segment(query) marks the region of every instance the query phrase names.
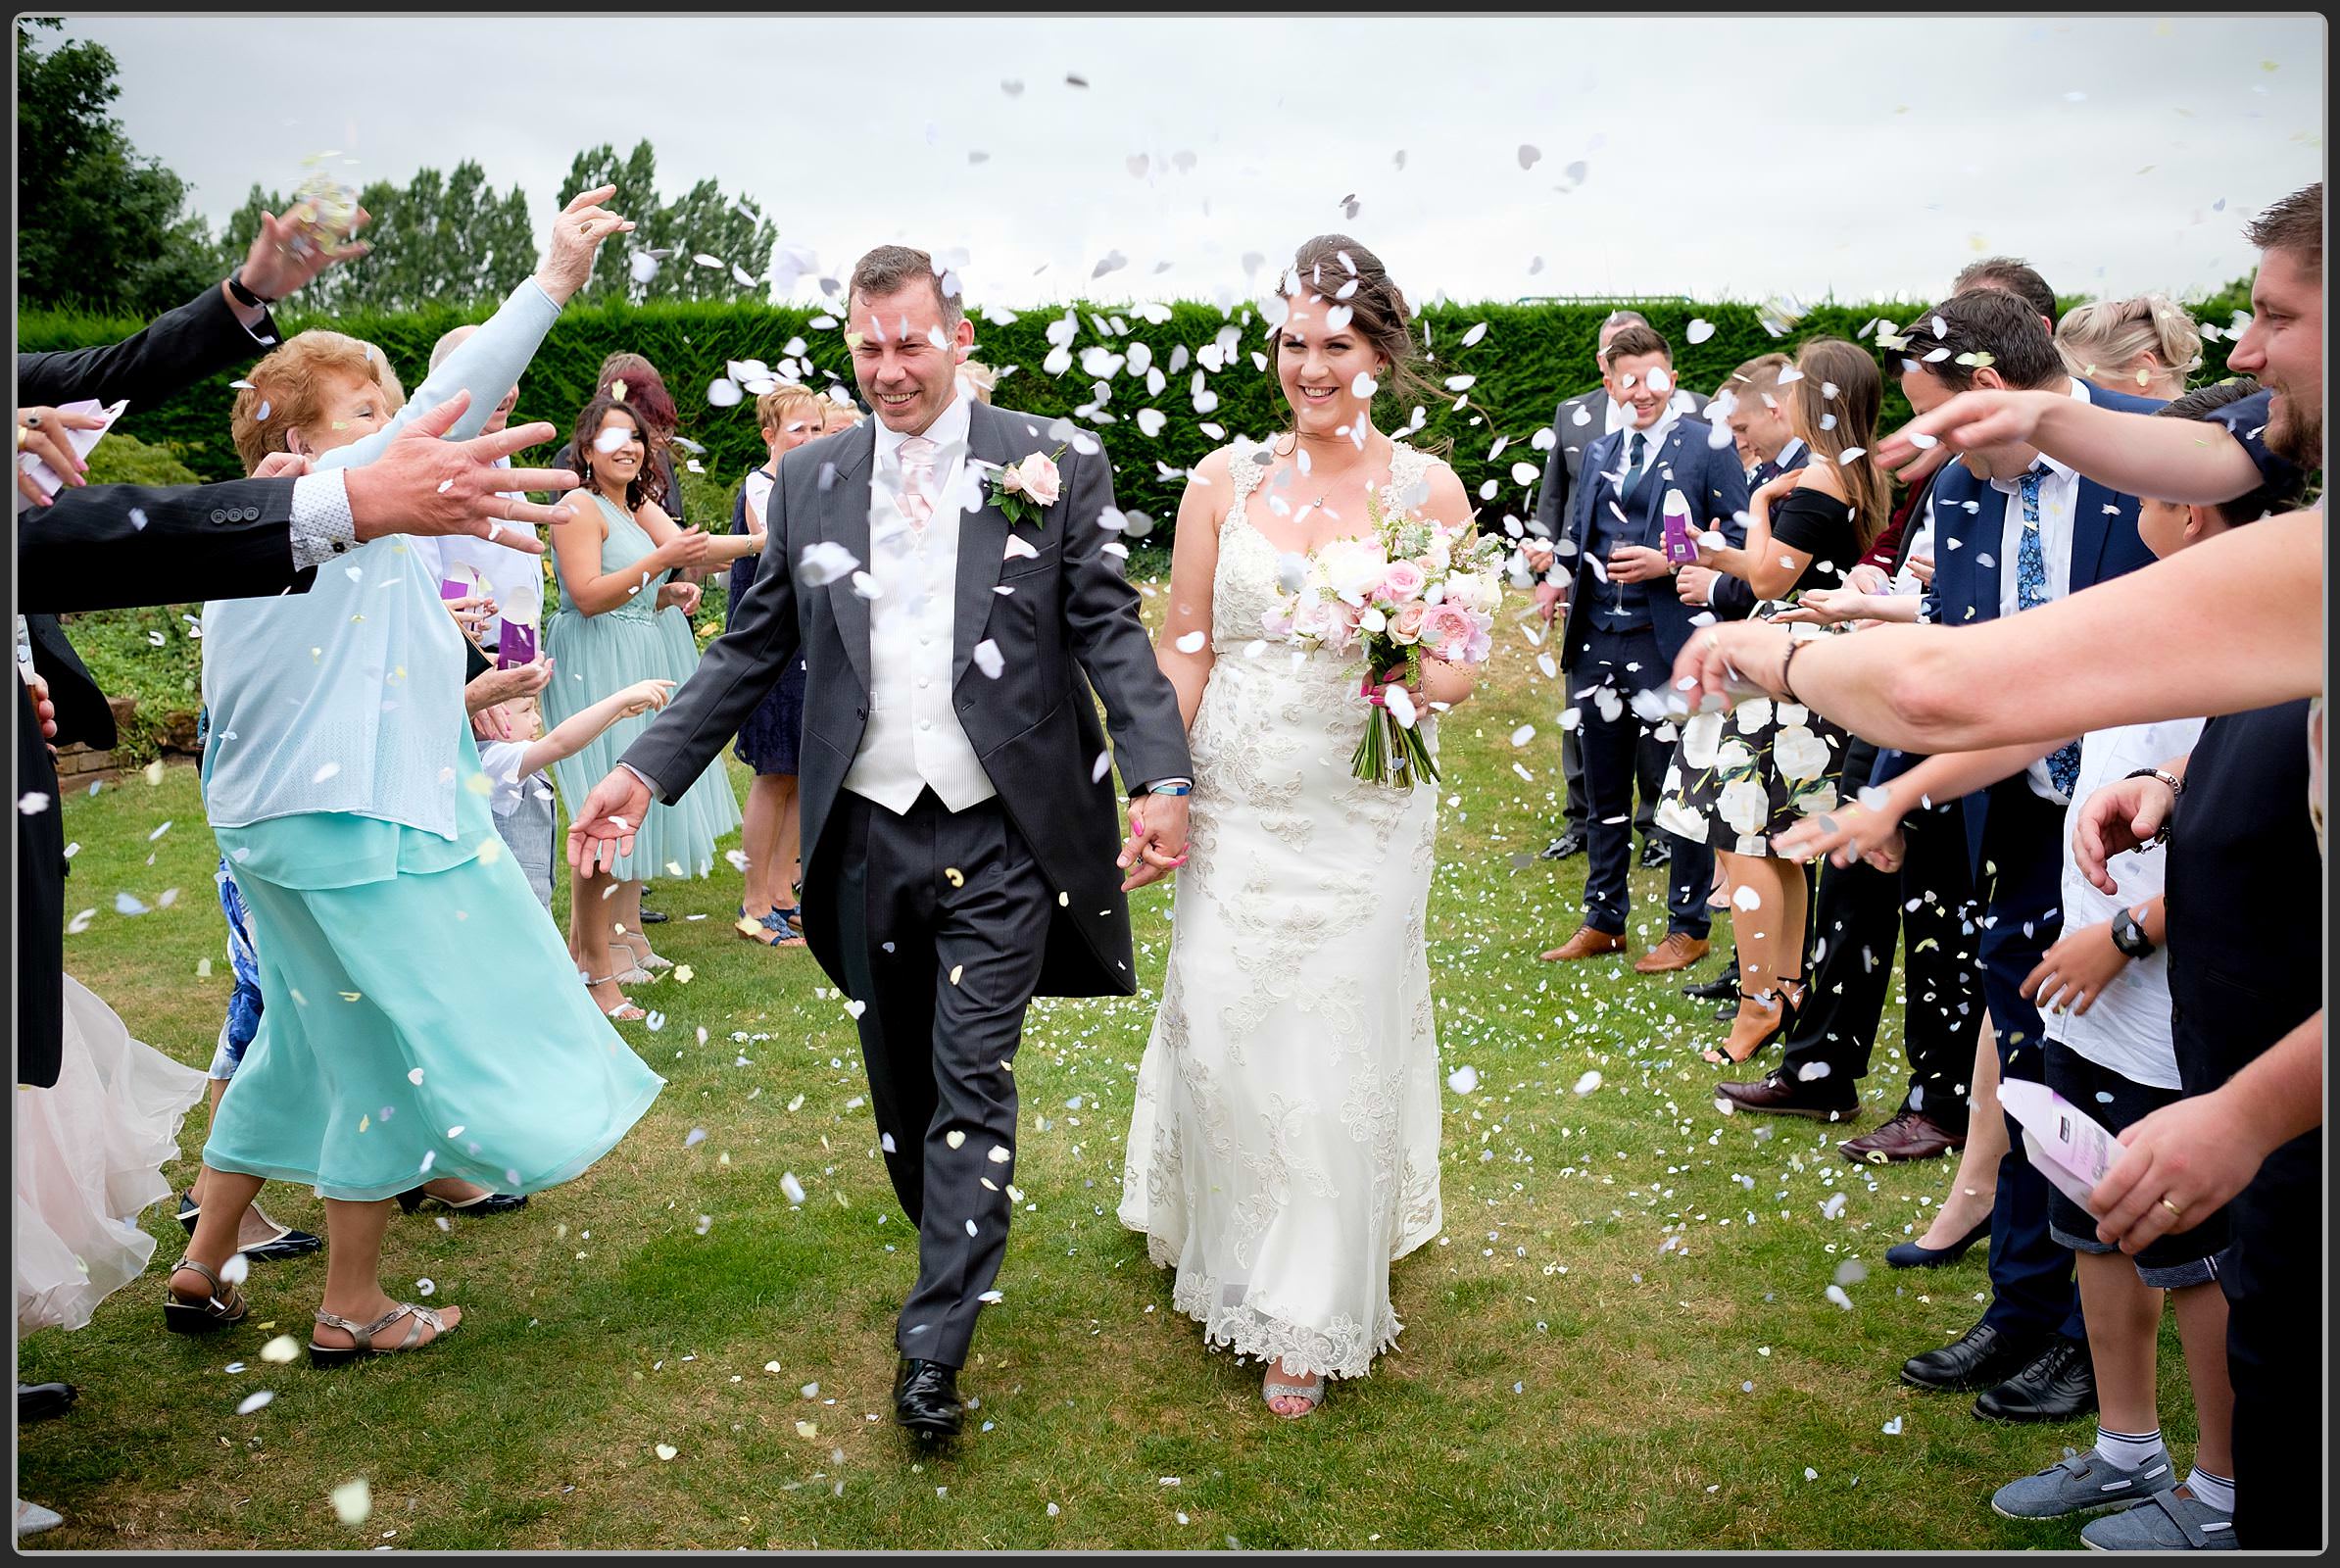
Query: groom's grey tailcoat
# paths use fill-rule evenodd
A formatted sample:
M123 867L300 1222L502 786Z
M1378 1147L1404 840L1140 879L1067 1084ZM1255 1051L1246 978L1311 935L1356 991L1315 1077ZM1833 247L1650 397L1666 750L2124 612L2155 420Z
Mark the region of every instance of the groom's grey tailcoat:
M1077 996L1135 993L1132 936L1116 857L1124 838L1116 792L1097 764L1105 750L1089 685L1101 694L1111 719L1114 761L1127 784L1192 774L1182 715L1139 616L1139 597L1102 547L1116 536L1098 525L1113 501L1110 462L1101 448L1088 456L1049 435L1049 421L978 403L970 408L969 458L1000 466L1060 447L1061 499L1014 526L987 501L960 518L951 685L959 721L1008 815L1060 898L1050 925L1037 994ZM713 760L781 675L801 643L808 663L800 786L807 944L827 974L844 984L834 834L825 832L866 725L870 697L870 608L845 575L819 589L803 586L794 569L814 543L834 543L868 564L875 420L786 453L766 507L767 542L754 587L672 701L623 756L676 800ZM971 655L988 638L1004 663L997 679L986 676ZM1007 559L1011 531L1037 552Z

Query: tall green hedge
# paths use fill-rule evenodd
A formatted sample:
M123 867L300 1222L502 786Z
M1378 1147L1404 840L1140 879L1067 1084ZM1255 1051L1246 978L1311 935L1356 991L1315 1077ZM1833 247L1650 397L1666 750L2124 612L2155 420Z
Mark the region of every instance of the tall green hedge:
M1169 381L1157 397L1123 367L1097 423L1117 466L1117 500L1166 523L1174 516L1187 470L1221 441L1200 426L1260 438L1283 426L1285 413L1273 377L1255 368L1251 356L1271 343L1255 309L1182 302L1157 325L1130 305L1079 305L1073 368L1057 378L1044 373L1048 326L1064 312L1032 310L1001 325L977 313L977 358L1003 370L997 401L1049 419L1093 400L1079 353L1096 344L1120 354L1144 341ZM778 365L792 339L804 338L818 383L851 370L840 327L814 328L815 310L756 304L663 303L574 307L561 316L522 384L520 417L549 419L565 434L606 354L622 348L644 354L663 371L683 413L682 433L705 446L704 469L727 491L763 456L750 398L730 408L709 407L706 390L735 359ZM1475 375L1475 385L1431 401L1421 442L1447 442L1448 455L1488 523L1528 511L1529 492L1510 475L1515 463L1543 461L1528 444L1561 399L1593 385L1595 334L1614 303L1435 304L1416 325L1433 378ZM1710 393L1744 360L1823 333L1852 338L1877 318L1904 321L1917 302L1814 306L1787 338L1772 337L1752 305L1660 300L1637 306L1675 347L1682 382ZM227 431L231 372L156 407L129 410L122 428L170 449L205 478L232 477L240 471ZM328 323L381 346L411 390L421 379L432 343L465 317L448 308L403 314L339 318ZM20 318L20 350L74 346L123 336L137 324L33 312ZM1195 366L1167 374L1175 346L1193 356L1233 324L1241 334L1229 368L1206 378L1218 407L1198 416L1190 396ZM2229 290L2196 307L2201 319L2224 329L2242 299ZM1405 425L1413 412L1385 393L1376 416L1385 429ZM1886 376L1885 428L1908 416L1895 377ZM2205 378L2221 374L2228 343L2205 342ZM1157 437L1145 438L1134 416L1147 407L1166 416ZM1690 321L1701 318L1714 329L1696 345L1687 341ZM1481 321L1486 333L1467 348L1462 338ZM320 322L286 317L286 332ZM702 519L719 529L728 514Z

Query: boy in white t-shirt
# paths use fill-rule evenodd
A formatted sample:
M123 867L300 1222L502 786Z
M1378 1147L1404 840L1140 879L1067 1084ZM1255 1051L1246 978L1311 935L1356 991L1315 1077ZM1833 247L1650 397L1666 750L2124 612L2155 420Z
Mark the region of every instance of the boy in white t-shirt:
M553 787L544 770L554 763L576 754L619 719L663 707L676 682L650 678L625 687L569 717L540 738L529 740L499 740L475 737L483 774L488 782L491 806L499 819L509 817L530 800L550 801ZM549 913L551 908L550 874L540 882L532 873L530 884Z
M2059 1190L2050 1197L2050 1235L2074 1251L2101 1416L2096 1446L1998 1490L1991 1505L2007 1517L2037 1519L2133 1509L2090 1523L2082 1540L2101 1550L2232 1546L2232 1393L2226 1358L2226 1300L2216 1280L2226 1233L2218 1216L2157 1240L2130 1258L2096 1238L2097 1217ZM2163 851L2158 843L2113 857L2106 867L2121 894L2101 893L2076 867L2072 830L2082 804L2099 788L2190 753L2205 721L2189 719L2095 730L2081 738L2078 773L2068 810L2061 888L2064 931L2021 988L2042 1011L2046 1085L2115 1134L2184 1096L2174 1048L2164 934ZM2062 748L2041 744L1933 758L1821 824L1784 836L1778 847L1805 855L1831 851L1842 863L1858 853L1886 867L1899 862L1899 819L1923 801L1964 795L2022 770ZM2180 1484L2159 1429L2155 1369L2164 1292L2176 1314L2195 1403L2197 1442L2193 1469ZM2217 507L2141 500L2138 532L2159 558L2285 507L2290 498L2263 490ZM2199 419L2258 389L2243 380L2201 389L2157 411L2160 416Z

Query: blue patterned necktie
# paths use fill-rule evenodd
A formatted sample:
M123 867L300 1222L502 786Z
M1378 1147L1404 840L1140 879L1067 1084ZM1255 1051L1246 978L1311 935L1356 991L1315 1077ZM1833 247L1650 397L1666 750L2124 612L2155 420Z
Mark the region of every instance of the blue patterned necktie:
M2018 612L2032 610L2048 602L2043 543L2040 526L2039 489L2045 470L2035 466L2019 479L2019 492L2023 510L2023 529L2020 537L2017 569ZM2075 741L2059 749L2047 759L2051 781L2056 790L2069 801L2076 781L2080 758L2080 747Z
M1646 438L1640 431L1634 431L1631 437L1628 468L1620 483L1620 495L1629 501L1644 474L1643 461L1647 443Z

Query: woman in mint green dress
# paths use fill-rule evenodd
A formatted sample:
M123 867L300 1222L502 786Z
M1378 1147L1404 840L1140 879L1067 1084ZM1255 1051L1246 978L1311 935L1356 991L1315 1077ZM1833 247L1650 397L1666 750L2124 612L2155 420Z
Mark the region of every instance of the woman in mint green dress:
M667 580L676 568L720 565L756 544L750 536L711 538L697 528L679 529L658 504L659 471L651 450L660 439L624 401L604 393L581 412L573 435L584 483L566 502L567 519L551 528L561 605L546 626L546 645L555 672L540 701L548 726L645 677L685 680L693 667L660 618L683 622L679 643L690 646L686 617L699 599L698 585ZM636 834L634 852L607 867L571 872L570 948L577 966L603 1012L622 1021L644 1016L617 986L648 979L650 969L667 966L641 934L641 886L659 876L702 876L712 867L715 842L743 820L726 772L711 768L672 805L654 805ZM573 757L554 764L555 779L567 802L582 801L649 721L639 716L619 721Z
M393 1300L380 1287L380 1248L393 1200L447 1175L521 1196L576 1177L616 1145L663 1086L580 992L562 943L498 835L463 703L464 643L408 537L389 534L336 558L304 593L206 604L203 684L213 721L203 762L205 808L253 919L265 1005L259 1029L218 1107L204 1152L206 1200L164 1305L167 1327L193 1333L243 1323L250 1310L228 1273L242 1212L267 1178L311 1185L325 1201L328 1270L310 1351L319 1366L422 1347L457 1326L460 1307ZM313 455L319 474L371 462L412 415L467 390L471 403L451 437L473 436L519 375L563 303L587 277L599 240L624 224L589 203L581 196L558 220L548 262L392 416L358 343L333 331L303 332L254 366L233 414L238 448L251 463L270 449Z

